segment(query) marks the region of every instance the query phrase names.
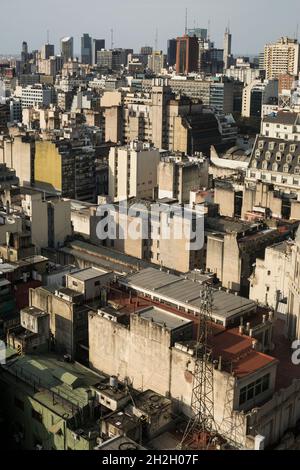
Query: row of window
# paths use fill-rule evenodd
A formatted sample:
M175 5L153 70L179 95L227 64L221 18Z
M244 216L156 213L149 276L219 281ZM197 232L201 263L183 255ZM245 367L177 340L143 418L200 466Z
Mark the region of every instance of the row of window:
M275 158L277 162L281 162L282 158L283 157L282 152L276 152L276 154ZM264 157L266 160L270 160L272 156L272 154L270 151L266 151L264 155ZM290 152L288 155L287 153L286 160L289 164L290 163L292 162L294 157L293 156ZM260 150L256 150L255 155L255 156L257 159L261 157L262 156ZM300 165L300 156L298 156L298 162Z
M270 374L268 374L264 376L244 387L240 390L239 405L242 405L252 400L269 389L270 383Z
M279 144L279 150L280 152L284 152L288 144L283 142ZM290 144L289 148L289 152L293 154L296 150L297 146L296 144ZM268 150L272 151L275 149L276 143L277 142L269 142L268 146ZM258 150L263 150L264 148L265 143L263 140L258 142Z
M287 163L283 165L283 172L286 173L290 173L291 166ZM279 171L279 166L277 163L273 163L271 168L273 172L275 172ZM269 165L268 161L263 161L262 164L262 169L264 170L268 170ZM296 166L293 173L296 175L299 175L300 173L300 166ZM257 168L257 163L258 162L254 161L252 163L252 168Z

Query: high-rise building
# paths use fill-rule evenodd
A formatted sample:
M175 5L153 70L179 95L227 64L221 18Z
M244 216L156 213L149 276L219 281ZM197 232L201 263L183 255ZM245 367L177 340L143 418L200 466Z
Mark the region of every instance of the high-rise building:
M73 51L74 45L73 37L66 37L61 40L61 54L64 62L68 62L70 58L71 59L72 59L74 55L74 49Z
M92 42L92 65L97 65L97 53L103 49L105 49L105 40L103 39L93 39Z
M47 60L54 56L55 54L55 50L54 45L48 43L44 45L43 46L41 50L41 59L43 60Z
M208 31L207 29L199 28L193 28L187 30L187 35L191 37L196 36L198 39L207 40L208 36Z
M26 41L23 41L22 46L21 56L21 60L22 62L26 62L26 61L28 57L28 45Z
M176 64L176 53L177 41L174 37L173 39L168 40L167 53L167 63L170 68Z
M149 56L148 65L149 69L153 71L156 75L160 74L162 69L164 68L164 55L162 51L153 51L153 53Z
M90 34L83 34L82 38L81 39L81 60L82 64L92 65L92 38L88 35Z
M140 199L147 197L152 197L153 191L157 184L157 172L160 159L160 151L149 144L137 141L132 141L128 146L111 148L109 156L109 194L114 201L121 201L131 197L136 197Z
M264 68L266 71L266 78L269 79L277 78L280 75L284 74L288 74L297 76L300 70L300 46L297 39L291 39L287 37L281 37L276 44L266 44L264 52Z
M231 52L232 40L232 36L228 27L226 29L224 37L224 53L223 57L224 65L224 69L226 70L230 67L231 63L232 56Z
M198 61L199 49L198 38L195 36L191 37L187 35L177 38L176 61L176 72L182 74L187 74L191 72L195 72L198 71Z

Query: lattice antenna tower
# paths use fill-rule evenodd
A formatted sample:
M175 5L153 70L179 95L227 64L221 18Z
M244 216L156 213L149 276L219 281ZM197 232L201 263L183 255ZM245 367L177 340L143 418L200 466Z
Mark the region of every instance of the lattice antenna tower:
M193 415L188 424L183 436L181 443L181 449L207 449L209 446L216 430L216 426L214 418L214 367L212 355L212 343L213 333L212 329L213 321L212 316L213 296L212 298L213 291L210 286L205 286L201 289L200 296L200 313L198 322L197 339L195 355L195 368L193 376L193 385L191 406Z

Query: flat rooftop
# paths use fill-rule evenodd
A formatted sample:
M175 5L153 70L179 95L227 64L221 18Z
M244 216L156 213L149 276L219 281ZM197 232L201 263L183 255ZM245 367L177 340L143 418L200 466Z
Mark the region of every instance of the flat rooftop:
M155 268L147 268L137 273L131 274L119 280L120 284L133 289L139 292L145 293L158 299L189 310L193 310L195 314L200 312L200 299L201 285L182 276L173 275ZM213 289L213 298L212 313L214 318L223 322L243 315L256 309L256 304L254 301L219 290Z
M127 451L128 450L146 450L146 448L140 445L126 436L119 436L111 439L98 446L96 449L101 451L104 450L110 451L115 450Z
M76 240L68 244L68 247L63 247L60 251L71 256L82 260L90 264L95 267L110 271L120 274L126 274L132 272L132 270L137 271L142 268L153 266L153 264L108 248L101 246L96 246L90 243Z
M177 315L155 306L150 307L145 309L138 312L139 316L144 319L154 323L160 326L164 326L167 330L171 331L181 327L189 324L193 324L193 322L183 318Z
M36 307L27 307L22 309L22 312L29 314L35 317L42 317L50 315L46 312Z
M99 375L77 363L64 363L56 356L50 354L41 356L31 355L19 356L13 360L2 366L3 370L9 374L18 378L18 380L23 382L28 391L28 394L40 402L49 409L66 419L72 417L78 408L82 408L88 405L88 396L87 391L92 387L99 382ZM55 396L55 401L52 397Z
M83 282L86 281L94 279L100 277L109 273L110 272L102 269L101 269L90 267L92 268L89 268L70 273L68 276Z

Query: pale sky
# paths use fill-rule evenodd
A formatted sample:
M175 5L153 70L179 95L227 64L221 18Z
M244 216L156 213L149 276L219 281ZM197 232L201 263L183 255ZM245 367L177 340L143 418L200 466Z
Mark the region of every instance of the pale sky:
M19 53L23 39L28 42L29 50L38 49L46 42L47 30L50 30L50 42L58 46L60 38L64 36L74 36L76 53L80 53L80 36L85 32L96 38L105 38L110 48L110 29L114 29L114 46L133 48L137 51L143 45L154 45L156 28L158 30L158 47L166 51L166 39L184 34L185 18L185 8L188 7L188 27L207 27L210 19L211 38L215 41L217 47L222 47L224 30L229 22L233 38L233 54L255 54L262 50L265 43L274 41L284 34L295 38L298 21L300 35L300 0L286 0L282 2L275 0L50 0L0 0L0 54Z

